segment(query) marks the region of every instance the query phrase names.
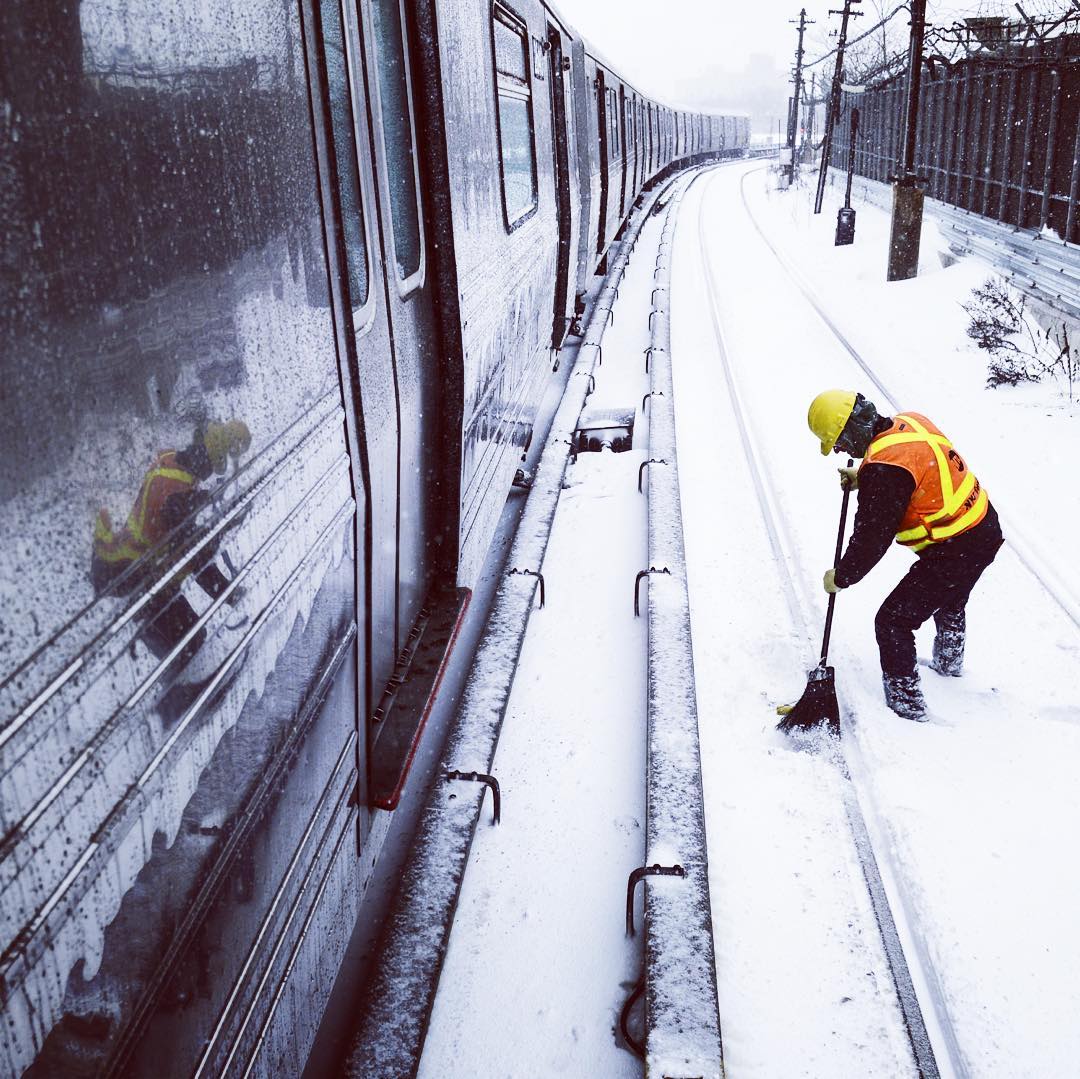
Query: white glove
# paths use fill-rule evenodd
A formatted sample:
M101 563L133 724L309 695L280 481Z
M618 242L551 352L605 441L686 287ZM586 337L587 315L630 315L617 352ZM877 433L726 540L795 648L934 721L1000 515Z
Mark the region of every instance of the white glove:
M856 490L858 487L858 467L842 467L837 470L840 475L841 487L845 490Z

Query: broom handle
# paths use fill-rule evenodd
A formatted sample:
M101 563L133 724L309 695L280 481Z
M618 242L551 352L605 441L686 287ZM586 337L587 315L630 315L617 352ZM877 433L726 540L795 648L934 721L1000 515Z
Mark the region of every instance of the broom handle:
M835 591L829 596L821 656L819 666L823 668L826 666L836 597ZM850 488L845 486L843 494L839 528L834 559L834 569L838 564L841 558L850 492ZM847 462L847 468L853 467L853 459L849 458Z

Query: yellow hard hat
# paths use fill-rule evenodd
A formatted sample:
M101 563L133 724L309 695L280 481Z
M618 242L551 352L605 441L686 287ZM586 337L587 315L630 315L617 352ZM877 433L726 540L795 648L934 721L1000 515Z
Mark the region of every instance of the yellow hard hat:
M247 452L251 443L251 434L246 424L242 421L234 419L223 423L215 421L208 423L204 435L204 443L212 466L219 475L225 474L229 457L237 458Z
M826 456L831 453L853 410L857 397L856 391L832 389L818 394L811 403L808 413L808 424L811 430L820 441L822 454Z

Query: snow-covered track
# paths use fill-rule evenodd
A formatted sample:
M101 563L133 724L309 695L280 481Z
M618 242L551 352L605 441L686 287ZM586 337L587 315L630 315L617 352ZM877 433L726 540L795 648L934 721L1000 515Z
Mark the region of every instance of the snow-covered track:
M756 231L799 291L849 356L874 386L880 396L894 412L902 407L898 400L867 361L837 326L813 288L788 258L779 250L753 213L745 189L746 179L757 170L750 170L741 178L740 191L745 211ZM1080 630L1080 598L1076 597L1038 549L1038 545L1030 539L1026 531L1008 509L994 503L1003 524L1006 542L1021 562L1076 627Z
M669 202L654 273L649 356L650 384L648 487L648 553L647 586L648 650L646 865L682 871L674 875L645 876L646 1075L720 1077L724 1073L711 908L692 637L677 458L670 348L670 307L671 259L675 226L685 186Z
M858 743L849 723L843 718L841 737L835 745L830 735L823 732L810 736L814 748L831 756L844 780L844 806L904 1022L915 1069L925 1079L945 1075L967 1075L946 1010L940 986L918 935L898 878L886 854L879 857L875 849L867 816L873 821L873 812L856 778L861 773ZM708 240L702 214L698 222L701 258L713 329L734 416L753 487L777 566L797 566L781 513L777 511L778 495L756 435L750 414L743 404L736 372L721 320ZM779 579L795 628L808 639L813 631L809 598L792 577L780 572ZM908 954L914 953L915 963L909 963ZM855 768L850 767L850 757L855 757Z
M486 786L475 781L434 784L423 811L395 905L382 936L345 1072L354 1076L413 1076L417 1072L469 854L483 808ZM610 247L608 273L596 297L564 396L554 416L496 596L442 758L442 772L490 774L525 634L540 582L539 576L581 412L594 383L603 334L636 236L671 183L647 194L629 220L621 240Z

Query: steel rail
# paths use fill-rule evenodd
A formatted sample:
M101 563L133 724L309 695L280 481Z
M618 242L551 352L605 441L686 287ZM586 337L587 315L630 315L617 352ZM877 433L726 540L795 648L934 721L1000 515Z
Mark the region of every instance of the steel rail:
M850 721L843 718L847 710L842 710L842 735L835 761L844 780L844 806L854 845L867 888L911 1050L913 1063L922 1079L936 1079L941 1074L930 1031L902 941L914 942L923 992L930 994L936 1030L953 1074L962 1077L967 1075L934 972L911 927L913 920L901 891L898 919L886 885L886 878L894 889L899 880L886 859L877 858L863 809L861 795L846 757L851 747L858 748ZM704 195L698 223L700 251L711 317L722 368L738 430L764 524L775 555L787 564L785 554L789 547L781 517L776 510L775 484L770 478L748 411L743 404L721 319L704 221ZM796 614L804 634L810 636L808 612L790 576L778 573L788 606Z
M1039 583L1071 622L1080 630L1080 601L1047 561L1013 516L1000 506L995 506L1005 526L1005 541L1022 564ZM779 250L754 216L746 196L745 180L754 170L748 170L741 179L740 192L747 215L758 234L814 311L840 344L893 410L899 409L898 400L835 323L810 285L799 271Z

